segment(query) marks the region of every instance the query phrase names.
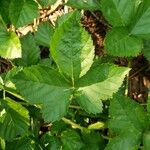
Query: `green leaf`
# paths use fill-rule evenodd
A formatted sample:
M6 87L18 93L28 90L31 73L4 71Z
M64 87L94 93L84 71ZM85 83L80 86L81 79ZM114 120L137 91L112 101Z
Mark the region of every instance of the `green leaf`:
M139 146L142 134L136 130L131 127L127 127L131 130L130 132L126 131L125 130L123 134L112 139L110 141L107 145L105 149L106 150L138 150L138 146Z
M26 35L22 38L21 37L22 53L22 58L16 60L17 64L21 66L29 66L37 64L40 58L40 50L38 46L37 46L34 38L32 34L30 33L29 33Z
M134 15L134 19L132 21L131 30L131 34L145 38L150 37L150 27L149 29L150 23L150 1L148 0L143 0L140 5L135 16Z
M111 140L106 149L107 150L111 149L112 150L122 150L133 149L133 147L137 147L140 143L141 135L142 137L142 132L147 129L149 123L147 115L142 106L135 102L131 99L127 97L120 95L118 95L116 94L110 103L110 108L109 113L111 118L108 124L108 126L117 136Z
M21 72L16 75L13 79L13 81L20 92L30 103L34 104L38 104L42 106L42 112L44 119L48 122L52 121L52 122L62 118L66 113L68 108L69 103L71 94L71 92L70 88L68 84L60 74L56 71L48 67L40 66L31 66L33 67L26 68Z
M57 0L37 0L42 7L47 7L54 4Z
M1 5L0 9L0 13L3 19L6 23L10 23L9 14L9 9L10 1L12 0L1 0L0 3L0 7Z
M19 39L14 32L9 33L9 32L2 30L0 30L0 56L4 58L14 59L15 58L20 58L21 56L21 45Z
M4 109L1 111L0 122L0 135L3 139L7 140L11 140L16 137L21 135L22 136L28 134L29 122L29 118L28 111L20 104L8 98L4 99L6 100L1 100L1 107Z
M45 146L44 148L47 150L57 150L61 149L61 143L59 139L59 138L56 137L51 135L50 131L49 133L47 133L41 138L42 142Z
M148 132L145 132L143 136L143 140L144 150L149 150L150 148L150 131L146 131Z
M144 46L143 51L144 55L146 58L146 59L150 61L150 40L144 40Z
M109 22L112 25L116 27L117 26L126 26L130 23L132 18L133 18L135 11L136 8L139 0L102 0L101 3L101 9L103 13L103 14Z
M80 16L78 12L72 12L70 16L65 19L64 23L57 28L56 29L54 34L52 38L50 48L52 56L59 68L61 72L63 72L66 76L71 78L72 82L85 74L90 68L93 62L94 54L94 48L92 40L90 36L81 26L79 22L80 22Z
M37 3L33 0L12 0L10 4L9 11L9 13L10 19L13 24L16 28L21 27L33 22L34 18L37 18L39 14L38 7Z
M5 140L0 137L0 148L1 150L5 150Z
M35 142L31 139L27 137L23 137L25 138L17 139L15 140L7 143L6 150L15 150L13 149L18 150L34 150L35 148ZM41 149L37 149L35 150L39 150Z
M128 73L130 69L128 68L122 67L118 67L114 65L110 64L100 64L102 65L97 65L91 68L91 69L86 75L81 78L76 86L79 87L76 94L77 98L77 101L87 112L96 114L102 112L102 101L100 100L106 100L110 98L111 98L113 93L117 92L122 83L124 79L126 74Z
M88 10L100 10L100 1L98 0L77 0L79 1L75 0L68 0L67 5L68 5L74 8Z
M99 132L95 132L94 131L87 133L83 132L82 134L82 138L85 144L85 146L81 149L84 150L104 150L105 145L104 141Z
M61 140L63 144L63 149L66 150L80 150L84 145L78 133L74 130L73 130L69 129L71 130L67 130L63 132L62 131Z
M106 33L108 34L106 36L104 46L105 44L105 49L107 52L109 54L114 56L123 57L137 56L140 52L142 50L143 46L142 40L139 39L135 37L130 35L126 28L115 28L110 31Z
M35 38L37 42L37 44L47 47L50 47L50 43L52 36L54 32L54 30L52 26L49 22L42 22L44 23L40 23L40 26L39 24L37 32L35 32Z

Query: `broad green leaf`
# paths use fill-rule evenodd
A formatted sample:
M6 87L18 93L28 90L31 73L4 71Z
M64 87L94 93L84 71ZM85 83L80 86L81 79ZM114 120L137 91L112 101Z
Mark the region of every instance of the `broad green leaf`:
M115 28L113 29L107 33L105 40L104 46L105 44L105 49L107 52L109 54L114 56L123 57L137 56L140 52L142 50L143 46L142 40L139 39L135 37L130 35L126 28Z
M1 107L3 107L3 110L1 111L0 122L0 137L7 140L11 140L16 137L22 135L20 136L26 135L28 134L29 122L29 118L28 111L20 104L8 98L4 99L6 100L1 100Z
M135 15L133 20L132 21L131 30L131 34L145 38L148 37L150 37L150 27L149 29L150 23L150 1L148 0L143 0L138 9L136 15Z
M63 73L68 77L72 78L72 82L85 74L90 68L93 62L94 54L94 48L92 40L90 36L81 26L79 22L80 22L80 17L78 12L71 12L71 15L65 19L64 23L56 28L56 29L51 41L50 48L52 56L60 70Z
M34 38L32 34L30 33L29 33L26 35L22 38L21 38L22 54L22 58L16 60L17 64L21 66L29 66L37 64L40 58L40 50L38 46L37 46Z
M40 23L40 25L38 27L37 32L35 32L35 38L37 42L37 44L48 47L50 47L50 41L52 36L54 32L54 30L52 26L49 22L42 22L44 23Z
M33 67L26 68L15 76L12 81L14 82L17 88L20 92L30 103L34 104L38 104L42 106L42 110L43 118L48 122L52 121L52 122L62 118L66 113L67 111L70 100L71 92L70 88L68 84L60 74L56 71L48 67L40 66L31 66Z
M84 132L86 133L83 132L82 134L82 138L85 144L82 149L83 150L104 150L105 145L104 141L99 132L95 132L93 131L88 133Z
M133 16L135 13L136 8L139 0L101 0L101 9L104 15L111 25L116 26L124 26L128 25L133 17Z
M146 58L146 59L150 61L150 40L145 40L144 43L143 51L144 55Z
M74 130L73 130L69 129L71 130L67 130L63 132L62 131L61 140L63 144L63 149L66 150L80 150L84 145L81 139L79 134Z
M124 79L126 74L128 73L130 69L128 68L122 67L118 67L114 65L110 64L103 64L99 65L95 65L97 66L91 68L91 70L87 72L87 74L80 79L78 84L75 86L79 87L76 94L77 98L77 101L87 112L96 114L102 112L102 101L100 100L106 100L110 98L111 98L113 93L117 92L122 83Z
M146 131L148 132L145 132L143 136L143 140L144 150L149 150L150 148L150 131Z
M113 150L117 149L118 150L123 150L132 149L137 146L139 145L142 134L143 131L147 129L149 121L147 115L142 106L135 102L131 99L127 97L120 95L118 95L116 94L110 103L110 108L109 113L111 118L108 124L108 126L117 136L113 139L111 140L106 149L109 150L109 149Z
M67 5L68 5L75 8L87 10L100 10L100 0L68 0Z
M10 33L6 31L1 30L0 33L0 56L4 58L14 59L15 58L20 58L21 56L21 45L18 37L17 36L14 32L10 32Z
M9 9L10 1L12 0L0 0L0 13L3 19L6 23L10 23L9 14Z
M57 0L37 0L39 4L43 7L47 7L54 4Z
M33 0L11 0L10 6L9 9L9 16L11 21L16 28L21 27L33 22L34 18L37 18L39 14L38 7L37 3Z

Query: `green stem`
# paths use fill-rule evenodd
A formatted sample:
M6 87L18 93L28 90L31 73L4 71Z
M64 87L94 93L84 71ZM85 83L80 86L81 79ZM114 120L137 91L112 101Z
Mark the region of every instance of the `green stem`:
M83 131L83 130L87 128L81 126L70 120L66 118L62 118L63 121L67 124L71 125L73 129L74 128L79 129Z
M5 101L6 97L6 92L7 91L3 90L3 98Z
M129 87L129 82L130 70L128 74L127 73L126 82L126 87L125 94L127 97L128 93ZM132 59L129 58L128 61L128 67L131 68L132 64L131 66Z
M81 109L81 107L80 106L70 105L69 108L76 109Z

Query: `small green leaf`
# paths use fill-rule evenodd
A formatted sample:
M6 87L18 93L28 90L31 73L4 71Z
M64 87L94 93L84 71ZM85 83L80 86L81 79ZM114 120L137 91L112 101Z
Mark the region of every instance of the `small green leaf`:
M78 133L74 130L73 130L69 129L71 130L67 130L63 132L62 131L61 140L63 144L63 149L66 150L80 150L84 145Z
M26 135L28 134L29 122L29 118L28 111L20 104L8 98L4 99L6 100L1 100L1 106L3 109L1 113L0 120L0 135L3 139L10 140L11 140L16 137L22 135L20 136Z
M31 66L33 67L26 68L21 72L18 73L12 80L15 84L17 88L20 92L29 102L33 104L37 104L42 106L42 112L44 119L48 122L52 121L52 122L62 118L66 113L70 102L71 92L70 87L63 77L56 71L55 70L48 67L42 66Z
M9 13L10 19L14 26L18 28L19 27L21 27L33 22L34 18L37 18L39 14L38 7L37 3L33 0L12 0L10 4L9 11Z
M93 130L98 130L103 128L105 124L103 122L99 122L98 120L98 122L91 124L88 126L88 129Z
M54 32L54 30L52 26L49 22L42 22L44 23L40 23L40 25L38 27L37 32L35 32L35 38L37 42L37 44L47 47L50 47L50 44L51 38Z
M63 73L68 77L72 78L72 82L85 74L90 68L93 62L94 54L94 48L93 43L91 37L81 26L79 22L80 22L80 14L77 12L71 12L71 15L64 20L63 24L59 25L56 29L54 34L52 38L50 48L52 56L57 65L62 73Z
M1 30L0 33L0 56L4 58L14 59L15 58L20 58L21 56L21 45L19 39L15 33L13 32L10 33L6 31Z
M30 33L29 33L26 35L22 38L21 37L22 53L22 58L16 60L17 64L21 66L25 66L24 67L33 65L37 64L40 58L40 50L38 46L37 46L34 38L32 34Z
M37 0L39 4L43 7L47 7L54 4L57 0Z
M101 8L104 15L109 22L109 23L115 27L118 26L127 26L130 22L134 15L135 11L136 8L138 3L137 4L138 0L102 0L101 3Z
M107 33L105 40L105 49L107 52L109 54L114 56L123 57L137 56L139 54L143 47L143 43L142 40L139 39L135 37L130 35L126 28L115 28L113 29Z
M77 94L76 92L77 101L87 112L96 114L102 112L102 101L100 100L106 100L110 98L111 98L113 93L117 92L122 83L124 79L126 74L128 73L130 69L128 68L122 67L118 67L114 65L110 64L101 64L103 65L98 65L94 67L91 68L90 71L88 71L86 75L81 78L76 86L78 87Z
M135 15L133 21L132 19L131 31L130 33L134 35L139 36L145 38L150 37L150 27L149 29L150 23L150 1L148 0L144 0L141 2L136 14Z
M100 10L100 1L98 0L77 0L79 1L75 0L68 0L67 5L68 5L74 8L88 10Z
M142 132L147 129L149 123L147 115L142 106L135 102L131 99L127 97L120 95L116 94L113 98L110 103L110 108L109 113L111 118L108 124L109 129L111 129L117 136L111 140L106 149L107 150L123 150L132 149L136 147L140 144L140 140L142 135Z

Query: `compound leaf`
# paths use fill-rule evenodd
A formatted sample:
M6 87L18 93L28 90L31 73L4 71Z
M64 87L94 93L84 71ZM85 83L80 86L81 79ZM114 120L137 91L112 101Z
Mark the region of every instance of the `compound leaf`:
M38 17L39 14L38 7L37 3L33 0L12 0L10 4L9 11L9 13L10 19L14 26L18 28L19 27L21 27L33 22L34 18Z
M61 72L65 74L67 77L71 78L73 82L81 76L83 76L90 68L93 62L94 54L94 48L92 40L90 36L81 26L79 22L80 22L80 14L77 12L71 12L72 15L70 15L65 19L63 24L59 25L56 29L51 41L50 48L52 56L59 68Z
M12 80L15 84L17 88L24 97L26 97L29 102L33 104L38 104L42 106L42 110L43 118L48 122L52 121L52 122L62 118L66 113L68 108L69 103L71 94L71 89L70 91L69 86L62 76L56 71L48 67L40 66L31 66L33 67L26 68L21 72L14 76Z
M129 33L126 28L115 28L113 29L107 33L105 40L105 49L108 53L109 54L114 56L123 57L137 56L139 54L143 47L143 43L142 40L139 39L133 36L129 35Z
M128 68L122 67L118 67L114 65L110 64L101 64L103 65L98 65L92 68L86 75L81 78L76 86L78 86L79 87L76 94L77 98L77 101L87 112L96 114L102 112L102 101L100 100L106 100L110 98L111 98L113 93L117 92L117 91L121 85L124 79L126 74L128 73L130 69Z
M28 134L29 122L29 118L28 111L20 104L8 98L4 99L6 100L1 100L1 107L4 109L1 111L0 122L0 135L3 139L7 140L11 140L16 137L21 135L22 136Z
M12 59L16 58L20 58L22 54L21 53L21 45L19 39L15 33L13 32L9 32L2 30L0 30L0 56L4 58Z

